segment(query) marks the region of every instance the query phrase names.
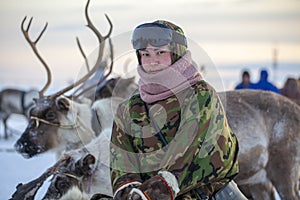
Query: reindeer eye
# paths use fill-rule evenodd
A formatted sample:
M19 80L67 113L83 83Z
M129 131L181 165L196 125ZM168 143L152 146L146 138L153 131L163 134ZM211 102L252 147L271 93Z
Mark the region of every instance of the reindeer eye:
M46 119L49 120L54 120L56 116L55 112L51 111L48 111L46 114Z
M58 185L59 188L63 190L70 188L69 187L69 183L64 181L62 183L61 181Z
M68 189L69 189L70 185L69 182L61 178L59 178L56 183L56 186L55 186L59 191L63 193Z

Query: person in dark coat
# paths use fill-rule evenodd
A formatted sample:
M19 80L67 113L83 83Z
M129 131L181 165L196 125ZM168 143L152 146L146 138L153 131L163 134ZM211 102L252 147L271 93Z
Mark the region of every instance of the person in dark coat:
M252 89L254 88L254 84L252 83L250 79L250 75L248 71L243 71L242 76L242 82L238 84L235 88L236 89Z
M272 91L276 93L280 94L280 91L275 85L268 81L268 73L265 69L261 70L260 75L260 79L254 86L255 89L265 90L268 91Z

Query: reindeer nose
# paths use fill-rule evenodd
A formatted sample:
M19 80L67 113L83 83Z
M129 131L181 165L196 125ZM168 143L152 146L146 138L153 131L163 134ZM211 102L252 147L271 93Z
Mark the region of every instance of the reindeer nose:
M19 139L15 144L14 147L16 151L20 153L24 153L26 151L26 147L28 144L27 143L22 141L22 140Z
M23 148L24 150L24 145L23 144L19 139L14 145L15 150L20 153L20 151L21 153Z
M17 152L21 154L24 158L28 158L32 157L30 148L29 149L30 145L26 142L25 142L20 139L15 143L14 147Z

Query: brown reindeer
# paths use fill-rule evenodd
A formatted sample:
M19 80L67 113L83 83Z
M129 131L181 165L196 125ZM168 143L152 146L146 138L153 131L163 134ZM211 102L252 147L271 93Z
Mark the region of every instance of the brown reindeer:
M246 186L253 199L270 199L270 194L272 194L272 184L276 189L282 199L299 199L298 188L300 149L300 107L289 99L283 96L271 92L251 90L242 90L238 91L230 91L220 94L221 99L225 107L229 123L239 139L240 152L239 156L240 172L236 180L240 187Z
M29 115L29 110L33 105L34 104L33 99L38 97L38 91L34 90L28 90L28 91L17 89L9 88L7 88L0 91L0 116L4 126L4 139L8 139L8 130L7 121L12 114L19 114L25 116L27 119Z

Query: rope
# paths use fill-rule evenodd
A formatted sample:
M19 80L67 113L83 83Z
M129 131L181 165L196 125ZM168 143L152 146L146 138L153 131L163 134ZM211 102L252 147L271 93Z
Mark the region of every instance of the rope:
M79 181L78 177L72 174L64 172L59 172L61 171L57 170L52 174L61 174L71 178L75 179Z
M53 126L54 126L65 129L74 129L79 127L75 124L77 123L71 124L67 124L53 123L49 121L33 116L31 116L30 119L35 120L36 124L36 128L40 127L39 126L40 121L41 122L48 125Z
M77 121L83 125L83 128L86 128L84 129L92 133L93 134L95 134L91 126L87 126L78 114L77 117ZM78 128L81 126L76 127Z

